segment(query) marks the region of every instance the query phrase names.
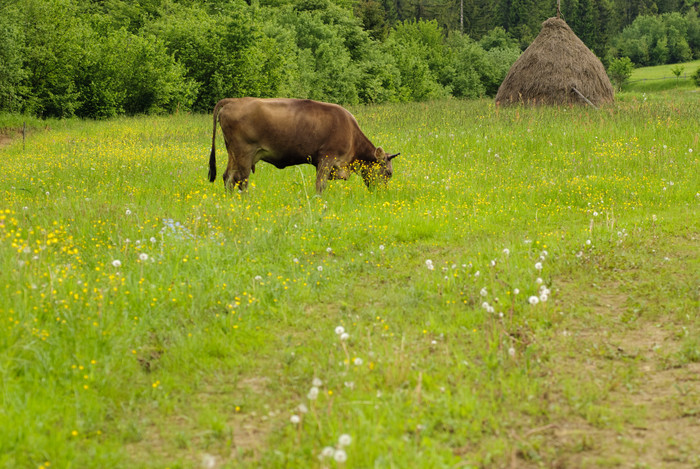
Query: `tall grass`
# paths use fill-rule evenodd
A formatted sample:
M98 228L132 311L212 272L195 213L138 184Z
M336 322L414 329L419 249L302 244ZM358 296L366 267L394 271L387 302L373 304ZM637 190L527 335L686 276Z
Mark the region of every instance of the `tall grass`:
M0 374L0 467L417 467L506 464L517 448L533 461L551 459L553 450L519 442L512 436L570 414L601 427L623 425L626 417L600 408L601 389L551 380L555 358L572 350L554 348L563 329L594 320L572 298L593 294L580 275L592 282L617 255L636 263L651 236L673 239L698 234L700 110L679 97L658 99L623 94L616 105L597 112L587 108L498 109L489 101L457 101L353 108L360 125L374 143L402 155L395 160L393 180L384 188L368 192L359 177L331 182L321 198L313 193L314 168L307 166L282 170L259 164L247 194L225 194L222 182L206 182L212 118L203 114L136 118L94 122L63 121L44 132L0 150ZM697 334L697 298L680 292L672 320ZM692 285L698 271L678 274ZM226 158L219 150L220 175Z

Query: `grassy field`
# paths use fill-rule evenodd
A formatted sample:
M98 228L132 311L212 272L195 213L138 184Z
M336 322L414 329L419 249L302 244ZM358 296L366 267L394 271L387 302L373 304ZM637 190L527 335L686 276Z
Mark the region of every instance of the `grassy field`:
M622 87L626 91L632 92L687 91L696 91L698 88L690 77L700 66L700 60L681 64L663 65L649 67L635 68L627 83ZM684 67L680 77L675 76L671 69L678 66Z
M129 118L100 122L56 121L29 136L25 151L17 138L0 149L0 463L3 468L482 467L700 467L700 160L699 106L687 95L620 95L614 106L597 111L588 108L496 109L491 101L456 101L354 108L353 112L371 141L401 155L395 160L393 180L386 187L369 192L358 177L332 182L321 198L314 194L314 168L258 166L248 194L226 194L221 181L206 182L212 118L206 115ZM222 175L226 156L219 129L219 171Z

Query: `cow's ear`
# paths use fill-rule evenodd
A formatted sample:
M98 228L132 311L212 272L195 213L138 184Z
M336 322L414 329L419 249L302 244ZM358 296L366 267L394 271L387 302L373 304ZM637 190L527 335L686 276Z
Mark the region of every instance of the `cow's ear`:
M376 161L382 161L386 159L386 154L382 147L377 147L375 151L375 157Z

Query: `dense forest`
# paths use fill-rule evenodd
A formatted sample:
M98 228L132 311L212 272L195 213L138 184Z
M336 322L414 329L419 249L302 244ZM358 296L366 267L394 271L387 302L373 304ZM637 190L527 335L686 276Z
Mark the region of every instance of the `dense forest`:
M0 0L0 112L22 112L40 116L107 117L117 115L184 110L209 111L219 98L237 96L289 96L330 101L344 104L424 100L450 96L467 98L494 95L507 70L538 33L543 20L556 14L557 0L171 0ZM584 42L607 64L615 58L628 57L637 65L676 63L700 57L700 0L561 0L561 15Z

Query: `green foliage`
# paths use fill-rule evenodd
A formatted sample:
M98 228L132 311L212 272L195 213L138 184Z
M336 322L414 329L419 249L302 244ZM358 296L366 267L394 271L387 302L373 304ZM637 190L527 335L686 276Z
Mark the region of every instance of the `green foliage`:
M20 103L22 91L22 83L25 76L25 72L22 67L23 34L18 25L19 14L15 8L6 8L0 11L0 110L15 112L20 110Z
M696 86L700 87L700 68L699 66L691 76L692 79Z
M519 48L519 42L509 33L504 28L497 26L490 31L479 40L481 47L487 51L495 48L508 49L514 49Z
M622 85L628 80L634 70L634 66L629 57L621 57L623 58L612 59L608 68L608 75L612 82L616 85L617 89L621 89Z

